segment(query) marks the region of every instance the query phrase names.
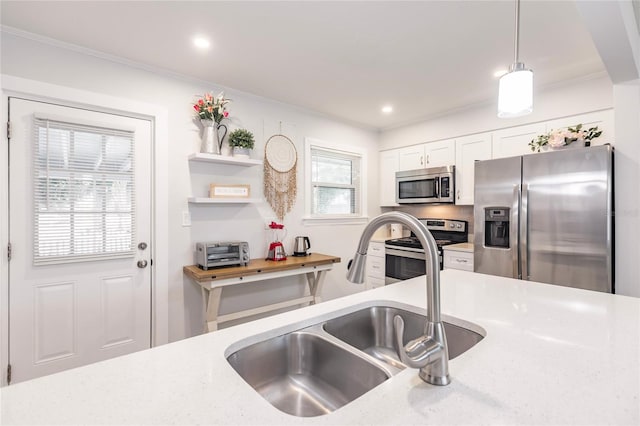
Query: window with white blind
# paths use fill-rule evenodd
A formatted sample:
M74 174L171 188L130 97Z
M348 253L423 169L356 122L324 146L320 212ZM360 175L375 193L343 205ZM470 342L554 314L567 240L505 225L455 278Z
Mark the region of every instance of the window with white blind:
M340 149L319 141L307 139L307 152L308 212L308 218L319 219L344 219L363 218L363 153Z
M135 222L134 142L134 132L55 120L35 116L33 159L34 242L33 259L34 264L64 263L107 258L129 257L134 255Z

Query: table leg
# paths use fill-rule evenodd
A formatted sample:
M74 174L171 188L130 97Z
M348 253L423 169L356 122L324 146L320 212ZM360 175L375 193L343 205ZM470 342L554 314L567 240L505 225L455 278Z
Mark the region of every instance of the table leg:
M319 295L321 291L326 271L320 271L316 272L310 272L306 273L306 276L310 291L310 295L313 296L313 301L310 302L310 306L311 305L318 303L322 301Z
M218 328L218 324L217 319L219 311L220 301L221 299L222 287L216 287L208 289L202 287L203 291L203 299L205 306L205 322L204 331L207 332L216 331ZM205 296L205 290L209 294Z

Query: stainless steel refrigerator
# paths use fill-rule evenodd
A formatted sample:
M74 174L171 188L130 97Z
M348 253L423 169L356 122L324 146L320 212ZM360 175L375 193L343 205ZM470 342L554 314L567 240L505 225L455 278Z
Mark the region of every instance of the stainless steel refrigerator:
M474 246L474 271L489 274L612 293L614 292L613 247L613 151L609 145L595 147L577 148L530 155L475 162Z

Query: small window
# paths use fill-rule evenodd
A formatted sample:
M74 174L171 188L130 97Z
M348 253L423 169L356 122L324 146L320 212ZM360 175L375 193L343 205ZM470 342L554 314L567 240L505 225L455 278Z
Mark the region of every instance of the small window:
M322 142L308 140L308 145L307 149L308 161L307 171L308 175L308 199L307 207L309 216L316 219L359 218L363 217L363 153L346 151L333 148Z
M134 132L69 123L36 117L34 129L34 199L34 264L47 264L130 256L134 254L135 221L134 150Z

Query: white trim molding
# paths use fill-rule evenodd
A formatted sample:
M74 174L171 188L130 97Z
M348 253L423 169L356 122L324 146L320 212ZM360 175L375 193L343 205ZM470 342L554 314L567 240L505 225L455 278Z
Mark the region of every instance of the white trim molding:
M0 84L2 91L2 119L5 126L8 120L8 97L18 97L30 100L55 103L67 106L83 108L108 113L123 115L151 121L153 148L152 152L153 170L152 230L154 243L152 247L152 322L151 345L155 347L169 342L168 279L169 244L168 239L168 159L168 113L165 107L88 91L7 75L0 75ZM8 275L9 267L6 254L9 226L8 183L6 178L0 178L0 264L0 374L0 384L6 385L6 369L8 358ZM2 141L6 144L0 150L0 176L8 177L8 143L7 132L3 131Z

